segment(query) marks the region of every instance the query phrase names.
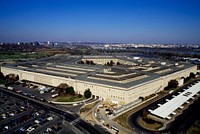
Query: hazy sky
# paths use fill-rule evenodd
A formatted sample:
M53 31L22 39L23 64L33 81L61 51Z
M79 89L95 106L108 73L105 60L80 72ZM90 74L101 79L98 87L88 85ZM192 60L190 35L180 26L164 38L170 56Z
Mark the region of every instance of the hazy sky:
M0 42L36 41L93 41L102 42L149 43L200 43L200 0L0 0Z

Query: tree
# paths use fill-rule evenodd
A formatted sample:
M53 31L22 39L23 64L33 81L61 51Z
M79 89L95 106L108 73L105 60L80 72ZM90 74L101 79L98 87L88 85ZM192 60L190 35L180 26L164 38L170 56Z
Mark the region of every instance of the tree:
M147 110L145 108L142 112L142 117L146 117L148 114Z
M91 65L95 65L95 64L91 59L90 63Z
M57 90L59 95L62 94L66 93L66 88L70 87L65 83L61 83L61 84L57 86L56 90Z
M84 91L84 96L86 99L91 97L92 93L91 93L90 89L88 89Z
M85 63L81 60L81 61L76 62L79 64L83 64Z
M73 95L75 93L74 88L70 86L71 87L67 87L66 90L66 94L70 94Z
M189 78L195 78L195 74L194 73L190 73Z
M0 74L0 79L4 79L5 77L1 71Z
M106 65L109 66L110 64L108 61Z
M178 81L176 80L171 80L168 84L168 89L172 88L176 88L178 85Z
M145 98L140 96L139 99L141 99L143 102L144 99Z
M79 94L78 93L78 98L80 98L84 95Z
M8 79L9 79L9 75L6 75L5 78Z
M113 66L114 64L113 60L110 61L110 66Z
M120 65L119 61L118 63L117 61L117 65Z
M14 78L17 80L19 80L19 75L18 75Z
M86 60L86 64L89 65L90 63L90 61Z

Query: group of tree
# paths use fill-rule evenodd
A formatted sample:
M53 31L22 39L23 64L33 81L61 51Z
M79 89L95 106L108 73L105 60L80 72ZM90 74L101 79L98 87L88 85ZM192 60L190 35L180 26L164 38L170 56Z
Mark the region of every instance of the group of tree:
M75 92L73 87L71 86L67 86L69 85L65 83L61 83L58 87L57 85L56 91L57 90L59 95L75 95ZM92 94L90 90L91 89L88 89L84 91L84 96L86 99L91 97L92 95ZM82 95L80 94L78 94L78 97L82 97Z
M75 94L74 88L71 86L67 86L69 85L65 83L61 83L56 89L57 90L59 95L64 95L64 94L68 95L66 94L73 95Z
M113 66L115 64L111 59L111 61L106 63L107 66Z
M95 63L91 60L89 60L91 61L87 60L84 62L88 65L95 65Z
M190 80L190 79L195 78L195 74L194 73L190 73L190 75L184 79L184 83L185 83Z
M0 74L0 84L5 84L3 85L7 86L11 84L15 84L14 83L19 80L19 75L13 74L9 74L5 76L4 75L1 71Z
M13 74L9 74L5 76L4 75L1 71L0 74L0 79L5 80L15 81L19 80L19 75Z
M18 43L2 43L1 46L1 51L4 52L10 53L13 52L26 52L24 51L28 52L37 50L38 51L39 49L43 49L50 48L49 46L42 45L37 42L25 42L27 43L20 42L20 44Z
M166 90L170 89L175 88L178 86L178 81L176 80L171 80L168 82L168 86L164 88Z

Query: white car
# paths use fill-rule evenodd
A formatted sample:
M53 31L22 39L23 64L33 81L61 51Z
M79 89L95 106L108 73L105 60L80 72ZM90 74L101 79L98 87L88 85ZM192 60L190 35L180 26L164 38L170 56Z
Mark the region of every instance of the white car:
M39 124L41 122L37 120L33 121L37 124Z
M47 128L46 131L47 132L51 132L53 130L51 128Z
M35 115L38 116L40 114L37 112L35 112Z
M33 131L35 128L31 127L30 127L26 130L29 132Z
M11 113L8 115L13 116L14 116L14 113Z
M8 130L10 128L7 126L3 127Z
M51 93L55 92L54 88L52 91L51 89Z
M51 116L46 119L49 121L53 120L53 116L52 118Z
M44 91L40 91L40 94L44 94Z

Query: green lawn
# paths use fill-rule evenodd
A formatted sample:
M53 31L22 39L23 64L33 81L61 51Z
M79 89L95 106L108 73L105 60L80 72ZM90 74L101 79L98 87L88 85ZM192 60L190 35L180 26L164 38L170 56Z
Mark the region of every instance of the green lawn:
M187 132L187 134L199 134L200 132L200 127L196 126L197 125L192 125Z
M33 53L25 52L0 52L0 60L9 60L7 59L12 60L27 59L37 59L46 57L51 56L50 54L38 52Z
M80 111L80 113L85 113L92 109L96 104L97 103L92 103L94 104L85 105Z
M127 113L129 112L125 113L113 120L115 121L124 127L130 130L130 129L126 121L127 121L127 118L130 114Z
M163 126L163 124L159 122L154 121L154 123L148 123L142 119L147 117L140 117L138 123L145 128L151 130L157 130Z
M60 102L70 102L81 101L85 99L84 97L79 98L78 95L73 95L75 96L69 95L61 95L55 98L53 98L53 101Z
M8 81L4 79L0 79L0 84L4 84L8 82Z

